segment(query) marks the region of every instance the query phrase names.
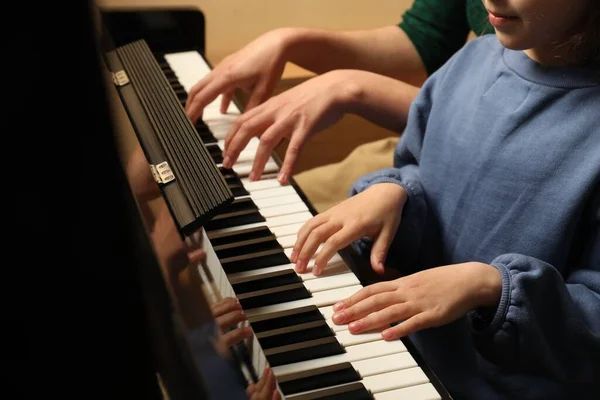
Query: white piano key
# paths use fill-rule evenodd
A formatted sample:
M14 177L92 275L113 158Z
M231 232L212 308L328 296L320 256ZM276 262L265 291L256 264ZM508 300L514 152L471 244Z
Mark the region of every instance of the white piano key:
M251 162L239 162L234 164L232 169L241 177L244 177L249 175L252 169L253 163ZM273 159L269 157L269 159L265 165L264 170L265 173L270 173L278 171L279 167Z
M261 198L257 198L251 195L250 196L257 207L261 209L271 207L280 206L297 203L305 204L300 197L296 193L292 193L276 197Z
M374 395L374 400L400 400L404 399L417 400L441 400L441 397L435 388L431 383L428 383L415 386L378 393Z
M276 237L280 237L292 235L293 235L295 238L300 229L304 224L305 223L295 223L287 225L275 227L274 226L271 230Z
M369 359L352 362L352 366L363 378L368 376L380 374L392 371L414 367L419 366L410 353L407 351L388 355L375 359Z
M304 286L313 294L321 291L328 290L350 286L360 285L360 282L356 276L351 272L347 272L347 273L330 276L326 276L315 279L304 281Z
M250 194L252 198L257 200L260 199L273 198L277 198L282 196L294 194L299 198L299 196L293 186L280 186L270 189L261 190L255 191L251 191L246 188Z
M423 371L418 367L414 367L412 368L404 369L371 376L363 378L362 382L367 389L373 393L377 393L421 385L429 382L429 380Z
M339 343L346 348L347 347L365 343L377 341L382 339L380 332L372 332L356 334L351 334L348 330L344 330L335 333L335 336Z
M378 357L407 351L405 346L400 340L388 342L382 340L380 341L370 342L348 347L346 353L304 361L278 366L272 368L273 373L277 376L283 376L308 370L346 362L350 362L369 359Z
M301 210L303 211L285 215L280 215L269 218L267 218L266 225L271 229L280 226L289 225L295 223L303 223L309 220L313 216L310 212L306 210Z
M325 319L327 323L331 328L334 332L338 332L342 331L347 330L347 325L338 325L333 322L332 317L333 313L333 308L330 306L325 306L327 307L323 307L319 308L319 310Z
M286 215L291 214L300 213L298 212L308 211L308 208L304 202L296 202L298 203L288 204L277 206L267 207L260 210L260 213L266 218Z
M294 235L290 235L278 237L277 239L280 244L283 248L292 248L296 241L297 237L294 233Z
M246 314L250 322L257 320L257 317L265 318L267 316L283 311L292 310L307 306L313 305L318 307L331 305L342 299L349 297L363 287L360 285L345 287L314 293L312 297L310 298L298 300L277 304L254 308L246 311Z
M250 192L280 187L282 186L276 178L264 179L253 181L248 178L242 178L241 180L245 188Z

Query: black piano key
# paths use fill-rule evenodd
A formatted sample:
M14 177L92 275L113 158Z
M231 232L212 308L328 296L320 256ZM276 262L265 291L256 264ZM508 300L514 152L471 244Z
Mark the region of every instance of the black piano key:
M163 70L163 73L167 79L172 79L172 78L176 79L177 78L175 72L171 69L170 68L168 69Z
M261 226L239 232L235 232L231 234L224 236L213 238L210 240L213 247L215 247L232 243L242 242L243 241L268 237L273 237L273 234L267 226Z
M184 87L180 84L178 80L174 79L169 80L172 82L171 86L174 91L177 92L183 92L187 94Z
M265 289L302 282L301 278L292 270L288 270L286 271L282 271L282 273L274 276L270 276L266 278L258 279L232 284L232 288L237 295L258 290Z
M261 226L241 232L237 232L230 235L214 238L210 240L213 247L215 247L229 244L241 242L254 239L266 238L270 238L275 237L267 226Z
M179 81L176 77L169 77L171 78L167 78L167 79L169 83L172 88L178 87L182 87L183 88Z
M282 365L340 354L344 354L345 350L334 337L329 337L288 345L264 350L265 355L269 363L272 367Z
M224 175L224 178L225 180L228 185L241 185L243 186L241 179L236 175Z
M225 272L228 274L246 271L278 265L289 264L290 262L286 255L282 251L274 254L270 254L253 258L229 262L222 262L222 266Z
M283 249L277 240L273 239L265 242L253 243L224 249L220 250L216 250L216 254L219 259L221 259L260 252L265 251L278 249L282 251Z
M284 380L280 379L278 382L280 388L285 396L306 391L320 389L343 384L359 381L361 378L360 374L355 370L351 363L342 363L336 365L313 369L300 374L294 379Z
M296 313L280 317L272 318L260 321L252 322L251 325L254 332L258 333L271 330L284 328L289 326L324 320L323 316L315 305L300 310Z
M221 164L223 161L223 154L221 150L218 146L214 145L208 145L206 147L215 164Z
M204 121L200 120L198 120L196 124L196 128L199 129L207 129L208 131L208 127Z
M265 218L257 211L248 214L238 215L232 217L215 220L214 219L206 223L204 227L207 231L209 231L235 226L239 226L248 224L253 223L261 222L265 222Z
M239 185L228 185L228 186L232 193L234 197L237 197L249 195L249 194L245 188L243 186Z
M312 297L309 291L304 287L302 283L289 285L278 288L272 288L273 292L269 292L265 294L245 298L239 295L238 299L243 309L248 309L282 303L297 300L305 299ZM278 291L274 290L278 289Z
M326 321L322 321L322 323L317 326L311 328L301 329L296 331L260 338L259 341L263 349L267 349L282 346L288 344L298 343L303 341L335 336L334 333L327 324Z
M367 390L361 382L354 382L351 383L302 394L302 393L294 395L286 396L286 400L366 400L373 400L373 397L369 390Z
M222 212L218 214L216 218L224 214L243 210L247 210L251 209L254 210L258 210L257 206L253 202L251 198L244 198L240 199L235 199L234 202L225 207Z
M177 97L180 102L185 101L187 101L187 93L185 91L181 92L182 91L176 91L175 93Z

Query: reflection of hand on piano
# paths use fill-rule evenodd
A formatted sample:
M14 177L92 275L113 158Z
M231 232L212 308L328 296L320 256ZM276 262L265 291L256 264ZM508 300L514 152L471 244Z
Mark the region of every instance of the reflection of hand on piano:
M211 306L212 313L221 331L217 348L223 351L251 337L253 332L249 326L239 326L242 322L247 321L244 313L239 302L235 298L227 297ZM276 389L276 381L274 376L269 368L266 368L258 382L249 384L246 391L249 399L254 400L275 400L280 398L279 393Z
M279 400L281 397L279 392L276 387L276 381L275 376L269 368L266 368L258 382L255 384L250 384L247 389L247 394L250 400Z
M252 331L249 326L238 326L241 323L247 320L240 304L235 298L227 297L211 306L211 310L220 328L222 335L222 340L221 340L226 347L230 347L242 341L251 337Z

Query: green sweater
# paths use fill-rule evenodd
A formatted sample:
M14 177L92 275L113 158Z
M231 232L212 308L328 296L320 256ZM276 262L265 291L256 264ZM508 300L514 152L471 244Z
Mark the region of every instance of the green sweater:
M471 30L477 35L495 33L487 18L487 12L484 7L481 0L415 0L411 8L404 13L402 21L399 25L406 33L416 48L426 68L428 74L432 74L463 46Z

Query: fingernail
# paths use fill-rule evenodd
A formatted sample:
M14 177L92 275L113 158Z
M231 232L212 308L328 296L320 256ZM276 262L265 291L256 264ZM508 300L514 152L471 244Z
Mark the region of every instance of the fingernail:
M254 181L257 180L257 174L253 171L252 171L249 176L250 180Z
M278 181L283 184L283 183L287 183L288 179L288 174L284 173L285 172L280 172L280 174L278 176Z
M223 162L223 166L226 168L230 168L231 166L231 158L229 156L225 156Z
M351 332L357 332L361 330L362 328L362 322L360 321L352 321L348 326L348 327Z
M292 252L290 256L290 260L293 262L296 262L297 254L298 253L294 250L292 250Z
M343 302L339 302L333 305L333 310L336 311L342 311L340 310L344 309L344 304Z
M392 331L390 330L384 330L382 333L382 337L386 340L390 340L394 339L394 336Z
M304 272L306 269L307 264L305 260L298 259L296 263L296 268L299 272L300 271Z
M343 310L342 312L334 313L332 317L333 322L337 324L342 324L346 321L347 313L346 314Z

